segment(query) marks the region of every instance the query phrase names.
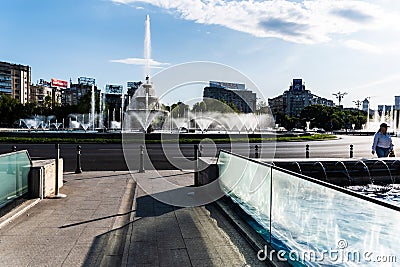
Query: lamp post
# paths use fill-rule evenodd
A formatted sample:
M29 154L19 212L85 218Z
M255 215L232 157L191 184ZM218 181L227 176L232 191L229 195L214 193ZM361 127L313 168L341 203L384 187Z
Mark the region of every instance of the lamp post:
M341 92L339 91L338 93L334 93L331 95L334 95L338 100L339 106L341 106L341 102L345 95L347 95L347 93L345 92Z

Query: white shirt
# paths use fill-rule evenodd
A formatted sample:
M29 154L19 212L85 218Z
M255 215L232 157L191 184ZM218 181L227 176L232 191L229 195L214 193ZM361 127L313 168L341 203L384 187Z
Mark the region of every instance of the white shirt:
M374 135L374 139L372 147L373 152L374 151L376 151L376 147L386 148L390 148L391 151L393 149L393 145L392 140L390 136L390 134L383 134L379 131Z

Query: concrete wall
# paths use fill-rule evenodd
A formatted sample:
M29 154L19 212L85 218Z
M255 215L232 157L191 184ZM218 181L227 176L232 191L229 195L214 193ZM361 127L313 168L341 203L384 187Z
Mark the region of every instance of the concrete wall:
M50 159L46 160L36 160L32 162L33 164L30 175L29 186L29 192L31 197L38 198L44 198L52 195L55 193L56 165L55 159ZM58 183L60 189L63 185L63 159L59 159Z
M219 171L217 163L217 158L205 157L201 157L200 159L199 157L199 161L198 170L199 168L198 181L197 186L200 186L208 184L212 182L217 179L218 179L219 175Z

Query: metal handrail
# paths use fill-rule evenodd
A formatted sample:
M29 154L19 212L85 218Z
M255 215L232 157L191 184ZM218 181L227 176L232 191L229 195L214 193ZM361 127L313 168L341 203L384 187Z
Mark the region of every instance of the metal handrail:
M281 168L265 162L261 162L229 151L222 149L218 151L218 159L221 151L222 152L253 162L279 171L296 177L316 184L321 185L339 192L356 197L357 198L362 199L375 204L380 205L393 210L400 212L400 206L397 206L390 203L386 202L370 197L366 195L359 194L355 192L348 189L337 186L311 177L306 176L302 174L299 174L295 172Z

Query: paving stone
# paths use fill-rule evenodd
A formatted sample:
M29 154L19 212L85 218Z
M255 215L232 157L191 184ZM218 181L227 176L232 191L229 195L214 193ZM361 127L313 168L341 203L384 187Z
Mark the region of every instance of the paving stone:
M126 266L243 266L248 263L255 266L261 265L255 258L254 252L246 242L212 205L204 207L181 208L162 203L150 196L137 186L134 211L130 215L132 221L116 232L110 230L114 222L121 219L120 206L130 175L125 172L85 172L79 175L70 174L64 175L65 184L61 192L69 195L64 199L45 199L31 209L28 216L21 216L12 223L0 230L0 266L99 266L103 259L105 264L112 264L119 255L117 250L113 255L108 249L109 239L117 242L127 241L124 257ZM168 176L168 180L181 185L191 184L193 180L193 173L185 173L181 171L161 171L157 172L146 171L140 178L152 177L156 179L160 175ZM164 190L155 185L154 190ZM167 195L173 200L173 195Z
M68 194L67 198L61 199L45 199L11 223L0 230L0 266L80 266L86 263L99 263L98 258L102 256L108 241L108 232L115 218L92 217L96 214L101 215L114 216L118 214L121 200L125 192L127 181L126 171L123 175L113 172L86 172L81 175L64 175L65 184L60 193ZM108 173L113 175L106 184L93 177L104 175Z
M185 248L172 249L168 249L160 248L158 250L159 266L164 266L168 267L173 266L191 266L191 263L189 257Z

